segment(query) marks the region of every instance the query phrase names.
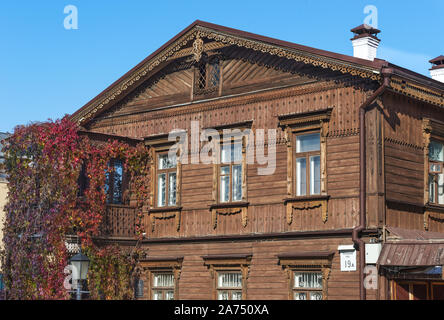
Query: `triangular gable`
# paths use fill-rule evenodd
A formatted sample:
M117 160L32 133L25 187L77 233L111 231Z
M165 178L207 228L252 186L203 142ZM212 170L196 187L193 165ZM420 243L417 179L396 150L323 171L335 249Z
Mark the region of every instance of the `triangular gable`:
M126 96L160 69L168 65L172 60L182 57L193 55L198 59L200 54L204 51L235 45L239 47L266 53L277 57L281 57L313 66L332 70L371 80L381 80L380 70L384 66L388 66L386 61L377 59L370 61L303 46L217 25L197 20L149 56L101 93L72 115L72 120L83 126ZM443 104L442 97L442 92L430 90L429 94L422 100L438 104ZM424 87L420 87L421 91L424 92Z

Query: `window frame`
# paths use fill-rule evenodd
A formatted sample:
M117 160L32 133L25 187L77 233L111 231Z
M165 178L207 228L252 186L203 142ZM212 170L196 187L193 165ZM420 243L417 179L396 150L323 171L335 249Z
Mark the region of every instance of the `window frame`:
M113 158L109 160L108 166L113 169L109 173L108 171L104 174L109 174L108 191L105 190L106 198L106 205L121 205L125 204L124 194L127 188L127 181L128 179L124 164L125 160L118 158ZM120 161L122 165L122 177L121 185L120 202L114 202L114 198L113 196L114 192L115 176L115 161ZM106 177L105 185L108 179Z
M444 143L444 122L428 118L422 118L422 129L424 148L424 205L426 206L426 210L424 212L424 227L427 231L429 227L429 221L430 209L435 208L444 208L444 204L434 203L436 202L430 202L430 187L429 183L430 175L430 163L434 161L429 160L430 145L431 141L435 140L441 143ZM435 192L439 191L435 187Z
M322 188L320 185L320 192L315 194L311 194L310 189L311 185L310 162L310 158L313 156L317 156L321 157L321 146L317 151L299 152L299 154L296 150L297 146L297 137L306 135L315 134L319 134L319 141L321 145L321 135L320 130L312 130L292 132L292 144L294 161L292 161L293 178L292 182L294 186L293 191L293 197L299 197L318 196L322 194ZM297 169L297 159L305 157L306 163L306 188L305 195L297 195L297 183L298 185L296 167ZM321 167L319 173L321 177L322 169Z
M165 297L167 292L172 291L173 291L173 299L171 300L176 300L176 278L174 274L174 270L172 269L155 269L150 271L150 300L154 300L154 292L156 291L160 291L162 295L162 299L156 299L159 300L166 300ZM171 274L173 278L173 285L169 287L164 287L154 286L154 280L156 275L158 275L159 274Z
M429 152L428 156L427 154L428 160L428 194L429 194L428 203L432 205L440 206L444 206L444 203L439 203L439 187L437 179L438 178L438 174L444 174L444 159L441 161L434 160L430 160L430 145L432 142L436 142L442 144L444 149L444 137L439 137L432 135L429 142L429 147L427 148ZM433 175L434 179L434 192L435 190L434 198L434 202L431 201L430 186L430 176ZM440 173L431 173L430 169L432 164L436 164L440 165L441 169Z
M295 290L294 285L294 272L317 272L322 274L322 300L328 300L328 282L331 271L333 257L336 251L328 251L324 252L318 251L320 252L301 252L283 253L278 255L279 263L286 272L288 279L288 300L294 300L294 294ZM306 290L306 288L301 288L300 292L321 291L317 289L311 290Z
M317 292L321 293L323 298L322 301L324 298L324 281L322 281L322 287L320 288L309 288L295 287L295 273L318 273L322 275L322 268L296 268L296 267L291 269L291 284L292 296L292 300L296 300L294 298L295 293L305 293L307 298L306 300L312 300L310 297L310 293L313 292Z
M251 254L235 254L233 255L214 255L204 256L200 257L204 260L204 264L209 270L212 278L213 290L213 295L212 293L213 300L218 300L218 294L219 290L218 281L218 277L219 273L224 272L241 273L242 279L242 289L240 290L237 288L231 290L238 291L242 291L242 300L247 300L247 283L249 275L250 267L252 256Z
M168 211L181 211L181 182L182 164L180 160L180 154L181 150L179 146L176 155L176 206L171 206L157 207L157 192L158 184L157 179L158 153L167 153L171 146L173 146L176 142L168 140L168 134L161 134L159 135L154 135L144 138L145 145L149 148L151 161L150 162L150 171L151 181L150 188L149 211L157 211L161 212ZM184 135L188 133L183 130ZM166 199L166 205L168 200Z
M220 145L220 154L216 155L219 159L218 163L216 164L217 168L216 178L217 180L217 188L216 203L221 205L228 204L232 204L239 203L246 200L246 193L244 181L245 170L247 170L246 166L244 140L243 136L239 137L230 137L231 141L228 143L221 138ZM230 153L233 145L240 142L241 152L241 158L240 162L222 163L221 156L222 158L222 150L224 143L230 146ZM240 185L241 183L241 192L242 194L240 200L233 200L233 166L240 166L242 171ZM229 194L228 201L221 201L221 176L227 176L221 174L222 167L229 167ZM230 155L231 158L231 152Z
M212 94L220 95L222 86L222 59L218 55L214 55L208 56L207 53L203 53L199 61L195 63L194 67L193 78L193 97L197 96L201 96L205 95ZM211 84L212 78L212 72L213 65L217 65L218 73L218 83L214 85ZM205 78L205 84L206 85L202 86L202 78ZM205 70L205 74L203 77L201 70Z
M170 208L178 206L177 199L178 170L177 155L176 156L176 166L172 168L159 169L159 159L161 155L168 155L168 151L162 150L161 152L160 150L155 153L155 170L154 177L155 183L154 194L154 198L155 208ZM169 205L169 173L176 173L176 201L174 205ZM159 206L159 193L158 195L159 187L159 175L163 173L167 174L166 175L165 182L165 206Z
M141 300L153 300L153 290L156 290L153 284L154 279L154 275L158 273L172 273L174 278L174 292L173 294L174 300L179 300L179 281L181 273L182 268L183 256L177 257L160 257L152 256L144 259L141 259L139 263L142 270L143 270L140 278L144 280L144 289L143 287L144 296L137 299ZM167 290L167 287L161 289ZM173 288L173 287L168 287L169 289Z
M219 300L219 293L222 291L227 291L229 294L229 301L234 300L232 299L234 291L235 292L240 292L242 297L243 297L244 280L243 274L242 276L242 271L240 268L236 269L229 268L227 269L223 269L219 268L217 269L216 270L216 286L215 284L216 290L216 299ZM223 273L227 273L240 274L241 276L241 287L219 287L219 275Z

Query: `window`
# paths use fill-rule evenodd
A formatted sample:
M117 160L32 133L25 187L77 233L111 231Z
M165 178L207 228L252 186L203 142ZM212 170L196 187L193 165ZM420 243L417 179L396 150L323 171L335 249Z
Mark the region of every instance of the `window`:
M152 300L174 300L175 278L173 272L152 272Z
M322 291L323 287L322 280L322 273L320 272L294 271L293 272L293 300L322 300L323 296Z
M296 252L286 253L278 255L279 263L287 273L289 282L289 300L326 300L328 293L327 287L329 275L330 275L332 262L335 251L315 251L311 252Z
M106 172L105 192L107 196L107 203L112 204L123 204L122 194L123 196L123 164L122 160L118 159L112 159L109 164L110 170Z
M85 194L85 192L89 186L89 179L86 172L86 164L84 163L82 163L81 171L80 171L77 183L78 183L78 191L77 195L82 198Z
M156 200L157 207L176 206L177 175L176 168L177 167L176 156L170 158L167 153L159 153L157 160L157 202Z
M135 298L142 298L144 295L144 281L141 279L136 279L135 288Z
M217 286L217 290L218 300L242 300L242 274L239 272L219 272L218 275Z
M200 62L195 69L195 77L194 94L206 94L218 91L220 84L220 63L218 57L211 58L208 63L208 58L204 53Z
M251 254L237 254L232 256L228 255L215 255L203 256L204 264L209 268L213 282L213 298L217 300L245 300L247 296L246 283L248 278L250 265L252 256Z
M320 145L320 133L311 133L309 134L300 134L295 136L295 174L296 196L317 195L321 194L321 168Z
M219 202L223 203L228 202L242 201L242 145L240 141L229 144L223 144L221 150L221 154L219 176Z
M148 256L140 260L140 266L143 271L141 277L147 285L146 296L142 297L145 299L154 300L173 300L178 298L179 294L178 280L180 276L183 260L183 256L177 257L170 257L166 259L164 257Z
M436 140L431 140L429 146L429 202L435 204L444 204L444 173L443 169L444 159L444 144Z

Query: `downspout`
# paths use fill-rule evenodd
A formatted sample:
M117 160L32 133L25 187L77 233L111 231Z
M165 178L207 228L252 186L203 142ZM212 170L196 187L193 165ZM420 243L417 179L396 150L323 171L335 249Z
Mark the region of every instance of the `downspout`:
M359 253L360 291L360 300L366 300L366 291L364 287L365 248L365 242L360 237L361 232L366 229L366 150L365 117L367 109L390 85L390 76L392 73L392 69L384 68L380 71L383 77L383 84L359 107L359 122L360 126L359 135L360 141L359 145L360 159L360 205L359 225L354 228L352 234L352 240Z

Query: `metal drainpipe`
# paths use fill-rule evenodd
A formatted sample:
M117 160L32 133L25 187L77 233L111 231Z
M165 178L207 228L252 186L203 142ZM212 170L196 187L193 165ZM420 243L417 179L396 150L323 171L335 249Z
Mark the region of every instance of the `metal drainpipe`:
M392 69L382 67L381 73L383 76L383 84L359 107L360 127L359 135L360 141L359 145L360 157L360 207L359 225L354 228L352 234L352 240L355 246L359 251L359 262L360 284L360 300L366 300L366 292L364 286L365 247L365 242L360 237L361 232L366 229L366 145L365 122L365 114L368 107L390 86L390 76L392 73Z

